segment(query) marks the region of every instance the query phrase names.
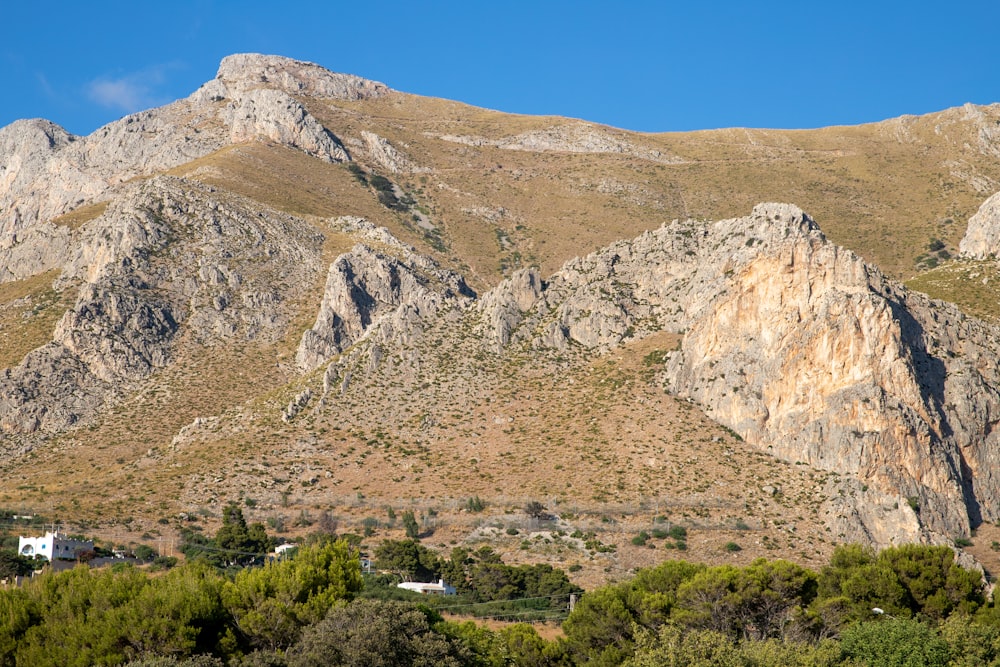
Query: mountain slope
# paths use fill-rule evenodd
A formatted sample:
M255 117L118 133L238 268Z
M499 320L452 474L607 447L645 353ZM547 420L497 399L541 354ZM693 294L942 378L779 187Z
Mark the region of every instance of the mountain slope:
M835 541L855 539L878 543L966 536L980 522L997 520L993 425L998 411L997 329L899 284L958 247L967 219L1000 183L1000 106L968 107L861 127L792 132L744 130L646 136L565 119L514 116L391 91L386 86L291 60L250 54L225 58L217 77L183 101L122 119L82 139L44 121L22 121L0 131L0 356L8 366L0 380L2 501L114 527L133 523L139 533L246 498L268 518L333 508L351 522L395 506L449 515L435 529L458 540L481 536L461 506L472 494L487 498L495 515L539 497L568 521L606 531L622 550L606 567L631 567L656 556L629 546L628 534L662 514L697 529L691 544L718 560L725 540L752 534L744 559L776 549L801 559L824 558ZM765 200L792 200L816 215L829 239L801 209ZM967 238L987 236L977 218Z

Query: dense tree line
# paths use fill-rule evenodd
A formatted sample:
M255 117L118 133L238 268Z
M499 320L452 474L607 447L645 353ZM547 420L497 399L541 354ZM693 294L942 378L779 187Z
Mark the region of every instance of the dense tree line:
M195 561L156 577L132 566L92 569L84 565L65 572L40 576L21 587L0 591L0 665L113 665L150 656L185 657L203 653L228 658L261 649L284 650L297 641L303 628L322 620L334 605L348 601L363 587L358 558L343 541L301 549L296 558L242 571L229 578L204 561Z
M949 642L939 634L943 621L960 618L968 625L993 636L999 620L985 601L981 575L955 565L953 550L944 546L906 545L876 553L854 544L836 548L829 565L817 573L787 561L759 559L743 569L730 566L711 567L674 560L644 571L627 583L603 588L587 595L564 624L566 647L574 661L594 665L711 664L801 664L780 656L790 651L805 660L802 664L841 664L843 660L858 659L860 664L878 664L866 650L876 651L875 640L888 647L880 628L913 637L913 646L945 646ZM888 662L883 664L948 664L926 655L915 662ZM721 652L736 656L746 655L715 663ZM933 655L952 657L952 653L943 649ZM891 644L898 649L908 645L902 640ZM1000 651L990 654L1000 660Z
M607 665L730 665L734 666L823 665L1000 665L1000 616L984 594L980 575L957 566L950 548L906 545L876 553L854 545L837 548L829 564L816 572L782 560L758 560L743 568L672 561L641 571L628 581L587 592L563 624L564 636L554 641L543 640L531 625L517 624L498 630L444 620L425 597L418 602L367 598L357 553L343 540L302 547L293 559L235 571L213 567L206 560L190 562L157 576L130 566L92 570L82 565L69 572L39 576L22 587L0 590L0 665L75 665L296 667L300 665L436 665L468 667ZM383 543L377 556L402 568L426 568L425 574L451 577L468 597L519 596L566 590L565 574L544 566L507 566L490 550L454 549L448 559L440 558L413 541Z

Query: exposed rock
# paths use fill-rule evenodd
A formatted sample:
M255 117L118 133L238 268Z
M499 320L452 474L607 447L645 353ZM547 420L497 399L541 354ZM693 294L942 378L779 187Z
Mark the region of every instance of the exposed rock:
M230 127L230 143L238 143L261 139L292 147L330 162L349 161L347 153L338 139L309 114L303 106L282 91L266 89L255 89L241 96L226 109L222 116Z
M525 312L531 309L542 295L542 282L536 268L516 270L510 278L504 281L494 289L483 295L479 305L488 323L488 333L483 337L492 343L493 351L500 352L509 343L511 334L520 323Z
M282 421L288 422L295 418L309 402L312 397L312 392L310 388L306 387L303 391L298 394L291 400L282 413Z
M48 224L42 224L14 233L0 237L0 283L23 279L58 267L68 260L71 253L71 234L69 228Z
M457 301L461 303L475 295L458 274L440 269L433 261L406 247L402 259L382 253L365 244L358 244L351 251L337 258L330 267L323 299L315 324L304 333L296 357L299 367L304 370L312 370L362 337L381 319L380 326L394 329L401 338L411 324L434 315L445 302Z
M666 155L661 151L640 146L631 141L621 133L611 129L583 122L577 122L549 127L495 140L477 136L453 135L437 135L441 140L475 146L491 146L507 150L542 152L597 153L630 155L657 162L670 164L684 162L679 157Z
M981 259L1000 256L1000 191L986 200L969 220L966 232L960 243L960 251L962 255L972 258Z
M357 100L381 97L392 91L384 84L348 74L335 73L315 64L278 56L247 53L227 56L221 62L216 79L224 85L226 90L231 92L251 90L257 88L275 88L289 95L306 95L343 100Z
M236 198L218 199L208 187L180 179L161 177L126 187L101 216L84 227L81 244L63 266L62 287L80 284L75 305L63 316L55 328L52 342L34 351L0 378L0 423L7 432L59 431L87 418L106 402L169 363L175 338L182 326L194 341L216 344L227 339L275 338L282 335L289 316L280 302L315 281L323 238L307 224L286 215L263 211ZM298 287L279 295L273 284L283 279ZM161 255L169 255L172 261L162 262Z
M331 162L350 159L338 139L324 127L291 95L309 95L346 100L381 96L390 91L383 85L352 76L335 74L315 65L279 57L244 54L224 58L217 77L187 98L159 108L132 114L105 126L86 137L75 137L56 125L44 120L18 121L0 130L0 246L11 248L20 242L38 246L29 236L13 236L17 232L47 221L84 203L100 200L114 187L136 177L160 172L214 152L230 143L262 139L293 147ZM38 247L21 250L22 258L42 253ZM47 269L44 261L33 274ZM21 276L25 271L9 272Z
M370 158L389 172L394 174L403 173L416 173L429 171L428 169L415 167L409 159L386 139L372 132L362 130L361 134L365 147Z
M627 337L658 329L685 333L681 350L671 353L663 370L670 391L699 402L713 418L737 431L748 443L784 459L857 477L879 498L912 497L920 506L919 523L940 535L966 535L977 521L999 519L1000 485L988 471L999 465L994 424L1000 414L1000 377L994 362L1000 330L962 315L956 308L907 291L853 254L828 242L810 217L789 205L758 205L748 217L712 223L679 222L571 262L543 284L536 304L524 313L506 297L525 276L519 275L483 297L479 318L493 350L501 343L563 348L571 341L590 349L611 349ZM864 533L879 539L912 529L912 519L856 507L848 511Z

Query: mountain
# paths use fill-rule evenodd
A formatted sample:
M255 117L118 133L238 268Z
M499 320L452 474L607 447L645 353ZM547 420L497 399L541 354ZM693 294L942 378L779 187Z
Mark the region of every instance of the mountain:
M227 501L238 501L277 527L331 512L345 528L379 525L383 535L395 531L386 508L418 511L433 544L487 541L514 558L580 562L598 580L663 556L629 538L666 521L690 528L689 548L703 561L774 554L823 561L836 542L952 541L999 520L995 425L1000 413L994 234L1000 176L1000 105L961 108L869 125L806 131L736 129L677 134L638 134L569 119L516 116L393 91L384 85L281 57L244 54L224 58L216 77L184 100L122 119L80 138L45 120L20 121L0 130L0 459L5 505L36 510L111 536L170 536L200 516L211 522ZM542 501L554 518L541 530L517 511L532 499ZM488 504L483 514L468 510L470 497ZM739 539L739 556L721 546Z

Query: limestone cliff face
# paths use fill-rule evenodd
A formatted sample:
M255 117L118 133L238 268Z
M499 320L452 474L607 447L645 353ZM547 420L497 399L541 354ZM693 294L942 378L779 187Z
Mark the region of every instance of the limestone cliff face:
M960 243L960 251L962 255L977 259L1000 256L1000 191L985 200L975 215L969 219L965 235Z
M479 318L490 348L521 345L607 349L657 328L683 333L682 348L670 354L662 373L667 390L702 404L710 416L738 432L749 444L785 459L854 476L893 511L881 512L855 504L842 508L869 538L914 533L917 518L899 499L912 499L924 527L939 535L966 535L971 523L998 518L1000 485L993 475L999 452L994 426L1000 413L1000 382L996 362L998 330L961 314L956 308L909 292L848 251L829 243L812 220L794 206L770 204L757 206L749 217L712 223L678 222L570 263L539 287L529 274L517 275L483 298Z
M853 254L827 241L815 223L794 205L764 204L745 217L713 223L679 221L572 261L544 281L535 269L520 270L475 301L450 298L463 290L443 277L421 283L413 256L402 261L362 244L333 263L320 316L300 345L298 361L304 371L329 363L324 378L324 394L346 384L359 372L370 372L384 356L411 357L420 332L430 326L440 336L442 316L478 343L481 355L544 354L545 350L605 352L660 330L681 334L681 347L668 353L659 375L665 389L701 405L710 416L740 434L749 445L783 459L846 476L852 494L829 500L836 513L827 520L842 538L884 543L963 536L980 521L1000 519L1000 482L994 475L1000 450L994 427L1000 417L1000 374L996 368L998 329L962 315L956 308L907 291Z
M349 156L339 140L306 111L303 105L281 91L268 89L256 89L240 95L231 105L227 106L221 116L230 127L229 143L239 143L263 139L295 148L329 162L349 160Z

